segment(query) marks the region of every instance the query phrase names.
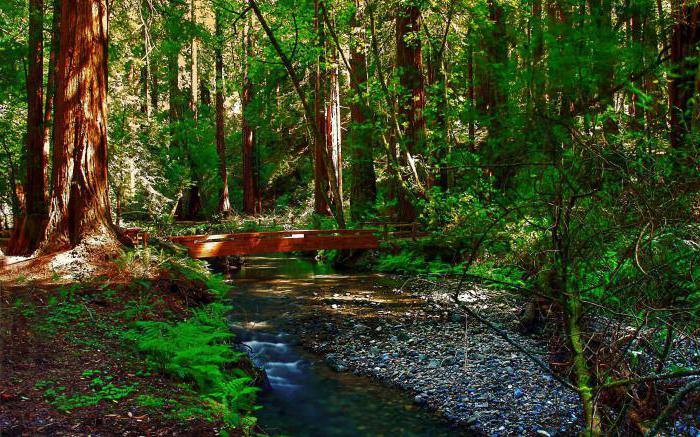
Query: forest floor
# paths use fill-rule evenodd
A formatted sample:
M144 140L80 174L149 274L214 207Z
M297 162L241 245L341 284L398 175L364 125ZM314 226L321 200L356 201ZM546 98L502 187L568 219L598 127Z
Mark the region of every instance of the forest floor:
M200 303L201 295L188 284L169 277L159 277L149 281L134 281L130 273L112 262L82 262L67 252L62 258L36 260L12 265L0 272L0 432L2 436L31 435L217 435L223 424L216 416L209 416L207 407L191 386L149 371L143 362L124 341L123 334L135 320L159 320L172 323L187 317L190 306ZM82 279L67 279L55 272L56 262L73 271Z
M404 281L404 286L394 290L395 298L369 299L367 294L338 286L319 291L313 310L300 317L299 334L306 347L324 356L328 365L340 372L348 371L369 377L413 393L416 403L436 411L452 421L480 434L493 435L573 435L580 429L580 411L577 394L565 388L549 374L538 367L521 352L488 331L475 320L468 320L465 327L464 316L445 304L445 293L454 286L451 282L435 284L414 277ZM548 343L550 336L541 333L525 336L517 331L517 314L523 302L499 290L474 288L460 296L486 317L494 321L523 347L538 354L547 363L549 352L557 347Z

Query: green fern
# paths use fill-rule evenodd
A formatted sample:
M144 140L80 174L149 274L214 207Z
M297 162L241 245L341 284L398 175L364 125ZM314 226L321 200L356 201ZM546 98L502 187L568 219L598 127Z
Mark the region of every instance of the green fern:
M234 366L245 354L233 350L230 345L233 336L224 320L229 307L220 303L213 303L200 309L192 310L192 318L173 324L155 321L137 321L132 328L126 332L125 338L133 343L138 351L144 354L147 362L164 373L181 380L195 383L205 400L216 403L216 409L222 409L225 421L233 426L238 426L247 412L252 410L255 400L256 387L251 386L253 380Z

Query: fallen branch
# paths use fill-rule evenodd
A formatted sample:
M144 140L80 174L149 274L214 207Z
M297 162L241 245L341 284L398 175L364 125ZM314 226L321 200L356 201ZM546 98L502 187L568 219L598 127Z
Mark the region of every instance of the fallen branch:
M674 395L666 406L655 420L650 430L644 435L648 437L654 437L658 432L660 427L665 421L676 409L678 405L687 394L695 390L700 389L700 379L698 379L688 383L677 392Z
M616 387L631 385L643 382L656 381L667 379L683 378L684 377L700 375L700 370L684 370L682 371L677 371L660 374L656 374L635 378L627 378L600 385L594 388L597 390L604 390Z
M480 315L467 306L456 300L457 292L451 298L455 304L469 316L475 319L494 332L494 333L526 356L539 367L554 378L558 382L565 387L577 393L578 393L578 389L568 381L553 372L548 365L525 348L509 337L507 333L496 326L491 322Z

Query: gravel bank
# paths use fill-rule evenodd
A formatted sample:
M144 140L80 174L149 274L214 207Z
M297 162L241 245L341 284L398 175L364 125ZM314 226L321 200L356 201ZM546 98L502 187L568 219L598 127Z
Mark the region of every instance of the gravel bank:
M476 320L465 320L463 315L449 311L443 293L450 287L450 283L432 284L415 278L392 290L378 285L348 290L340 286L324 288L314 294L312 310L299 316L299 333L308 348L324 356L327 364L338 371L364 375L412 392L416 403L437 411L452 421L476 433L490 435L571 435L579 429L581 415L576 394L563 387L522 353L488 331ZM522 336L516 330L516 317L520 303L501 292L483 289L473 289L460 296L490 320L498 323L517 343L542 356L546 362L548 347L545 336Z

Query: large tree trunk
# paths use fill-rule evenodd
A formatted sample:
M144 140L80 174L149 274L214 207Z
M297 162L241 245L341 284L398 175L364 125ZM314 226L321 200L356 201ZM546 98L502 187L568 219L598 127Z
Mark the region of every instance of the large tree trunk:
M419 7L411 3L402 8L398 13L396 20L397 43L396 56L396 64L400 71L400 83L403 93L400 99L400 116L406 125L405 135L407 150L413 154L421 152L425 142L425 134L426 124L424 116L425 98L424 79L422 70L423 64L421 43L419 38L421 26L421 13Z
M421 15L419 7L412 3L407 3L399 11L396 18L396 65L399 71L399 80L401 87L398 104L399 123L405 126L403 138L399 140L403 142L403 149L398 157L399 162L404 169L413 165L410 161L415 154L424 152L426 123L424 118L425 98L422 51L420 39ZM397 219L404 222L413 222L416 217L416 210L406 189L397 190ZM410 179L407 172L403 170L402 175L404 188L408 188Z
M683 148L688 135L696 121L693 116L693 110L690 106L691 99L696 92L695 77L698 66L697 58L698 54L696 47L700 40L700 30L699 26L700 12L700 5L690 5L690 0L672 0L673 27L671 39L671 62L674 69L669 88L669 100L671 119L671 143L674 148Z
M182 109L183 104L182 99L179 81L179 66L180 44L177 35L171 34L169 36L171 43L167 50L168 74L168 93L170 136L170 146L173 151L177 150L180 145L178 130L178 125L181 119ZM171 6L177 8L179 2L176 0L170 0ZM175 17L168 23L169 27L175 25Z
M28 43L29 47L27 67L27 96L28 100L27 123L27 133L25 153L26 158L25 209L25 214L16 225L15 231L8 246L8 253L14 255L31 253L36 249L41 240L48 215L47 206L47 170L48 150L44 141L43 82L43 21L44 17L43 0L29 0L29 30Z
M249 215L256 215L262 212L262 205L260 191L258 184L258 176L256 162L255 133L251 123L250 104L253 98L253 87L249 65L249 61L253 54L253 37L252 18L247 22L243 41L243 68L242 111L242 150L243 184L243 208L245 213Z
M60 40L59 35L60 15L61 7L60 0L53 0L53 13L51 33L51 44L46 91L45 96L44 123L44 148L48 156L50 149L53 132L53 120L54 102L56 82L56 58L59 50ZM48 201L48 171L46 171L47 180L46 185Z
M447 48L447 43L455 7L451 5L448 13L444 31L440 36L440 40L431 42L428 73L428 80L429 88L433 90L430 98L434 101L435 127L434 138L431 151L434 167L429 175L429 186L438 185L445 192L449 187L449 171L446 165L445 160L450 151L447 112L448 99L447 95L448 87L448 73L445 60L445 52Z
M314 159L313 163L314 171L314 211L318 214L329 215L330 211L327 199L327 192L328 180L326 176L329 169L326 169L325 162L322 156L326 153L327 143L327 135L325 109L325 78L323 65L325 62L325 35L323 17L323 11L325 4L323 0L315 0L315 19L314 21L319 53L315 68L314 81L314 109L316 129L321 134L314 139Z
M191 42L191 60L190 81L191 89L190 108L193 113L193 116L196 121L198 113L199 95L198 61L198 52L199 44L197 36L193 36ZM190 0L190 19L193 26L197 26L197 17L198 9L197 0Z
M107 163L107 91L108 13L106 0L62 0L60 25L61 47L57 59L54 162L52 177L52 199L49 223L46 230L45 252L72 247L91 239L102 247L118 241L111 219L108 192Z
M488 66L486 72L484 94L487 113L490 119L488 132L489 136L487 144L487 155L490 162L494 164L513 161L512 157L505 156L500 137L503 131L502 121L506 107L506 92L504 88L505 81L503 75L508 59L506 25L505 11L502 5L493 0L488 1L489 18L493 26L491 32L485 36L486 55ZM489 170L494 176L496 186L501 189L507 188L511 183L515 167L504 167L496 165Z
M405 150L413 156L424 151L426 127L424 115L425 101L425 93L423 71L422 49L419 35L421 26L421 13L419 7L411 2L406 4L397 12L396 23L396 64L399 71L399 80L402 92L399 98L399 114L400 122L406 126L404 133ZM398 219L402 221L413 221L416 217L415 208L405 192L399 191L398 200ZM399 161L404 166L408 165L409 157L402 153Z
M152 99L150 99L152 82L151 77L151 50L150 31L151 13L149 4L147 0L143 0L139 5L139 15L141 23L144 49L144 64L142 68L142 110L146 115L149 120L152 114Z
M181 220L195 220L199 218L202 206L199 176L195 172L191 152L193 147L188 144L184 152L188 163L191 177L190 186L186 188L184 195L180 200L180 204L178 218ZM190 42L190 92L189 107L196 126L198 119L199 95L199 44L198 37L194 34ZM190 23L194 29L198 24L198 4L197 0L189 0ZM197 129L193 132L195 137L194 142L197 145L200 141ZM192 135L192 132L187 136L188 140Z
M468 65L467 70L469 113L468 129L469 141L469 147L472 152L476 151L476 129L475 122L476 100L475 91L474 68L474 51L471 41L468 48Z
M336 190L329 190L329 196L335 192L339 193L342 199L343 188L342 183L342 144L339 77L338 56L336 47L332 45L327 49L327 77L328 95L326 107L326 125L325 132L328 154L331 158L338 186ZM333 25L330 21L329 27ZM334 203L338 200L334 198Z
M353 37L351 41L351 52L350 69L351 81L355 95L350 106L351 117L350 136L352 156L351 167L351 216L353 220L359 220L373 209L376 199L376 177L373 160L374 137L371 123L373 116L364 96L367 90L367 63L364 46L364 41L362 25L362 6L359 0L355 0L355 9L351 24L353 32Z
M215 6L215 32L216 36L215 47L216 93L215 99L216 113L216 143L219 160L219 173L222 185L218 206L219 212L226 213L230 212L231 208L229 197L228 184L228 176L226 156L224 113L224 89L223 66L223 48L224 40L222 24L221 10Z

